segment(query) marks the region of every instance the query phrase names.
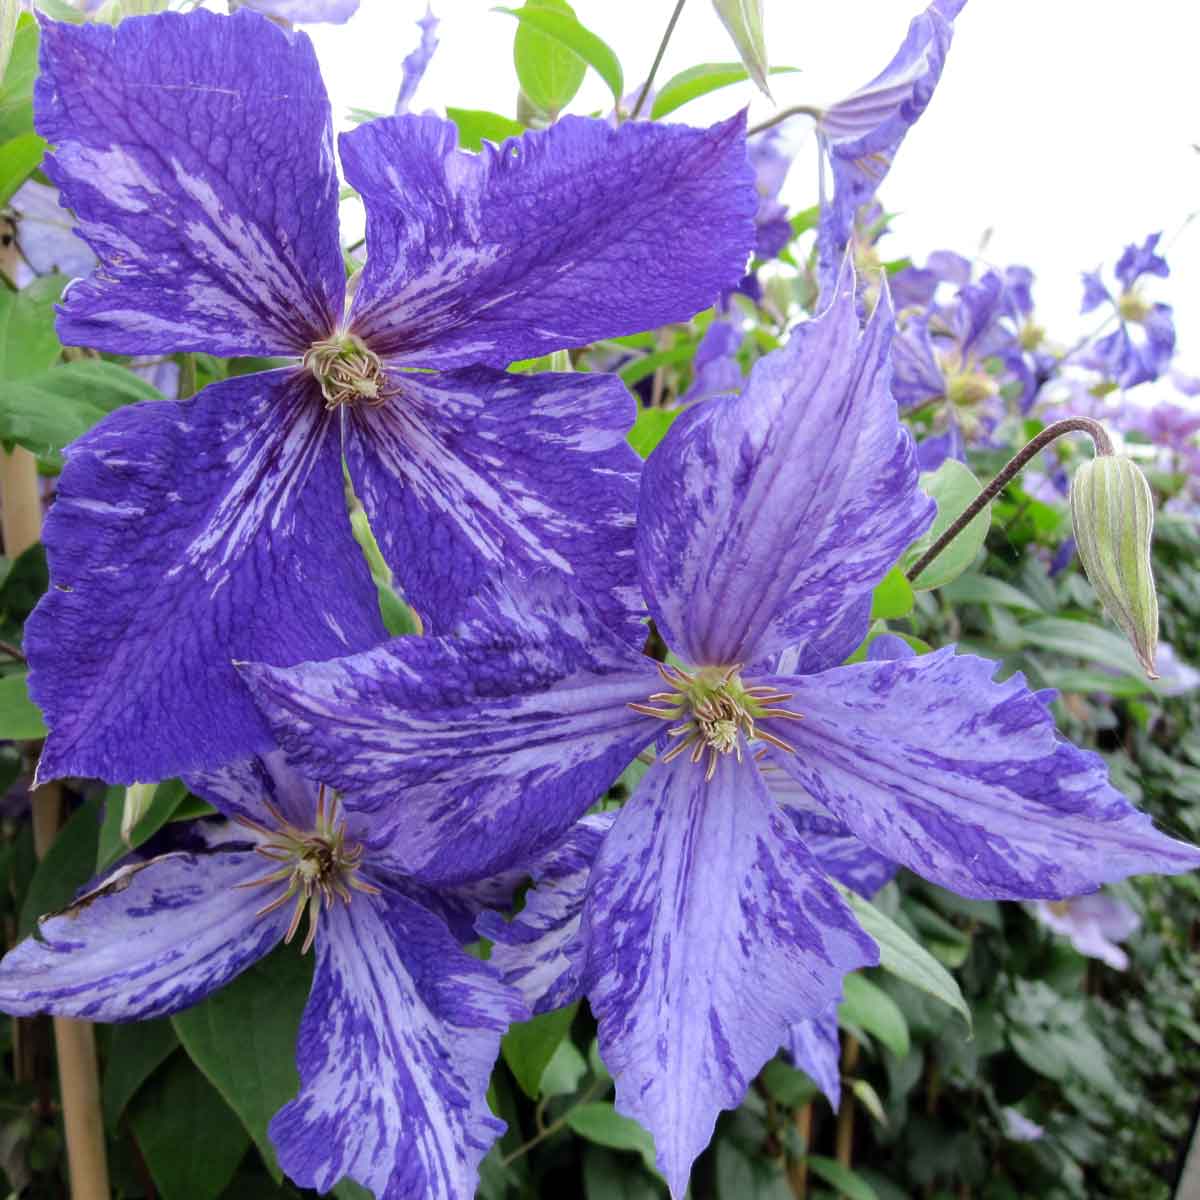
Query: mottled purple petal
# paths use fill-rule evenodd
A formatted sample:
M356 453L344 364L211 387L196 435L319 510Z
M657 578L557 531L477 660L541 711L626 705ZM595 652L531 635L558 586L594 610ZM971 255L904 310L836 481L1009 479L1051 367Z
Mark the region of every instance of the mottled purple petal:
M318 796L318 786L295 769L280 750L275 749L261 755L246 758L205 771L190 773L183 779L189 790L231 817L243 816L270 827L276 824L272 807L299 828L308 828L314 818Z
M282 938L289 914L281 910L261 918L254 914L264 903L263 890L240 886L264 875L264 860L252 852L178 853L123 867L61 913L41 918L37 936L25 939L0 962L0 1010L18 1016L43 1012L107 1022L143 1019L173 1013L204 998L270 951Z
M772 749L763 760L760 768L772 798L786 810L801 838L823 871L828 875L865 898L870 899L896 875L898 864L878 853L852 833L849 827L813 800L805 788L789 775L780 764L782 753Z
M386 405L351 412L347 425L346 457L354 486L372 523L372 529L406 597L431 633L451 633L472 603L493 609L541 570L560 572L605 625L639 646L645 638L633 551L633 529L640 462L625 438L637 410L631 396L614 376L553 373L526 375L476 368L457 372L389 375L396 394Z
M402 79L394 110L395 114L400 115L408 112L413 98L423 78L439 43L436 31L440 22L428 7L425 16L418 19L416 23L420 29L420 40L416 48L405 57L401 66Z
M372 815L373 845L386 840L393 869L431 881L453 882L483 877L523 861L557 841L657 733L656 722L625 707L662 687L652 663L635 658L606 674L565 657L555 641L490 647L467 639L398 638L375 650L332 662L305 664L289 671L250 665L243 672L288 756L308 774L338 789L347 808Z
M582 995L584 955L580 926L590 873L602 843L617 814L605 813L586 817L575 825L564 839L530 869L537 886L527 892L521 912L509 922L496 912L485 913L477 923L478 933L494 942L489 960L506 982L518 989L533 1012L547 1012L573 1002Z
M297 1184L326 1192L341 1178L350 1178L387 1200L455 1200L475 1195L478 1163L505 1125L491 1115L485 1096L502 1034L510 1022L527 1015L514 992L500 983L490 969L461 950L440 921L404 897L386 892L378 897L356 896L349 906L336 905L323 915L317 939L317 963L312 993L301 1024L297 1053L301 1092L273 1118L269 1130L282 1167Z
M795 1065L808 1074L821 1090L836 1111L841 1100L840 1049L838 1034L837 1005L833 1005L825 1015L795 1023L791 1028L786 1046Z
M335 415L326 412L309 376L289 369L222 381L187 402L151 401L117 410L73 446L44 530L52 585L25 627L33 692L51 731L40 765L41 779L73 774L125 783L166 778L272 748L270 736L230 663L236 657L285 664L360 649L384 638L376 591L348 522Z
M1056 898L1093 890L1105 882L1144 872L1178 873L1200 867L1200 850L1156 832L1149 817L1135 810L1108 782L1103 760L1060 739L1043 695L1030 692L1019 674L997 684L992 678L997 664L947 649L924 656L837 668L821 675L770 681L795 694L787 706L805 719L769 730L787 738L797 752L776 759L809 794L872 848L946 888L966 896L1003 899Z
M679 321L714 303L722 290L738 282L752 246L755 197L740 116L708 130L632 121L615 130L604 121L573 117L475 154L456 149L456 127L434 116L399 116L374 121L340 137L347 180L365 197L369 254L353 309L353 328L377 350L399 361L441 369L475 363L495 365Z
M289 35L258 14L243 12L229 18L197 10L187 14L165 13L109 25L43 23L40 76L34 91L38 131L56 147L44 169L79 219L79 232L101 259L100 270L68 289L57 328L62 340L120 354L200 350L219 355L295 353L326 334L341 313L344 279L337 227L337 180L333 158L329 106L311 44L304 34Z
M659 1164L675 1196L684 1195L692 1162L709 1141L719 1110L739 1105L753 1076L787 1039L792 1025L823 1013L840 998L843 974L877 961L877 952L771 799L754 766L722 756L711 783L704 783L704 770L684 760L652 766L606 838L592 875L583 921L588 958L585 987L598 1022L601 1053L617 1084L617 1109L641 1122L655 1136Z
M818 232L818 261L823 293L828 294L842 254L851 235L855 211L872 198L888 171L904 136L928 106L940 77L953 34L952 20L962 5L936 2L912 20L906 38L888 66L870 82L825 110L817 123L818 137L831 165L834 181L834 199L824 209Z
M849 269L832 308L796 329L785 347L758 360L742 396L710 401L679 418L644 467L636 548L644 592L661 634L673 649L694 664L747 663L820 635L873 588L932 517L933 503L919 491L911 437L900 425L889 387L890 306L882 299L861 338Z

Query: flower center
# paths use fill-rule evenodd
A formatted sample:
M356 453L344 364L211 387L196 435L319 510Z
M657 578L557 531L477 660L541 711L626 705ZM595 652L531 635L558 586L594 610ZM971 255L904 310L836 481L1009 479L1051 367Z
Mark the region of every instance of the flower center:
M705 779L711 781L721 756L732 753L742 762L742 741L760 740L792 754L795 749L783 740L758 727L755 723L765 718L800 720L802 716L775 706L793 697L769 685L746 687L739 674L740 664L729 667L709 667L688 671L666 664L657 664L660 674L671 690L652 694L646 703L630 703L629 707L639 713L673 723L667 732L674 741L661 759L666 764L689 750L691 761L697 765L707 756Z
M1121 318L1126 321L1140 324L1145 322L1151 311L1151 305L1142 296L1136 288L1124 291L1118 298L1117 306Z
M387 398L385 387L386 379L380 358L355 334L343 333L315 343L303 355L302 366L317 378L328 409L363 402L373 407L381 406Z
M292 917L284 939L285 944L292 942L307 910L310 925L300 952L307 953L315 938L317 921L323 906L329 908L336 897L349 905L353 890L378 895L379 889L356 876L363 854L363 846L348 842L336 795L327 800L326 787L320 785L314 822L311 831L292 825L270 801L265 804L277 824L275 829L243 815L234 818L241 824L257 832L263 839L256 847L257 853L280 866L266 875L238 886L243 888L281 886L280 893L256 912L256 916L262 917L294 900Z

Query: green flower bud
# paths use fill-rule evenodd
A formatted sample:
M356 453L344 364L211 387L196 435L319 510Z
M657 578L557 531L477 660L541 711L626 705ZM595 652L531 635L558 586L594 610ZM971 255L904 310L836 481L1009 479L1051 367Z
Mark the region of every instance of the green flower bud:
M121 837L126 846L131 846L133 830L150 809L158 784L154 783L134 783L125 789L120 830Z
M1149 678L1158 678L1154 668L1158 631L1158 609L1150 556L1154 509L1150 487L1139 467L1128 456L1098 455L1076 472L1071 485L1070 500L1074 533L1081 562L1103 606L1125 633Z

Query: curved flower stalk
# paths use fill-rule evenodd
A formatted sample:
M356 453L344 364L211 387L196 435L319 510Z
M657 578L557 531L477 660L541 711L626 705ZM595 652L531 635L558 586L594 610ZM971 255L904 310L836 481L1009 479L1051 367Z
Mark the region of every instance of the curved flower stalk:
M1175 332L1172 308L1164 303L1148 301L1144 294L1142 282L1146 276L1166 277L1169 273L1168 263L1156 250L1162 234L1156 233L1148 236L1142 245L1128 244L1113 271L1121 289L1115 295L1103 281L1099 270L1083 273L1084 295L1080 312L1085 314L1109 306L1120 323L1115 331L1086 348L1080 359L1083 364L1101 372L1120 388L1128 388L1157 379L1168 370L1175 348Z
M0 1010L17 1016L48 1012L110 1023L173 1014L210 994L286 940L315 946L315 973L296 1048L301 1090L271 1121L270 1134L283 1168L296 1183L325 1192L346 1176L364 1185L380 1200L460 1200L475 1193L478 1163L504 1125L492 1116L484 1099L501 1037L510 1022L528 1014L516 991L501 982L495 970L464 952L475 913L512 895L512 876L458 888L431 889L407 878L361 817L342 809L333 793L301 777L277 752L189 780L189 785L230 819L209 831L207 850L170 854L122 867L62 912L41 919L37 937L27 938L0 962Z
M36 105L38 129L56 148L45 164L101 266L67 291L57 325L62 341L122 354L284 355L295 365L222 381L187 402L124 407L73 445L45 534L53 584L27 627L32 691L51 728L39 777L75 774L128 783L213 766L270 746L270 736L229 665L236 657L283 663L356 651L385 638L374 587L347 520L343 459L386 561L428 630L448 633L481 612L503 608L536 571L561 571L614 628L638 637L632 536L638 460L625 442L634 404L616 378L575 374L512 375L505 363L690 317L741 277L753 237L754 200L740 117L710 130L572 119L474 155L456 149L455 126L434 116L381 118L340 137L341 162L366 206L368 259L347 310L329 106L310 42L248 11L226 18L199 11L126 20L117 28L44 24Z
M871 591L933 516L889 388L892 318L886 294L861 335L850 270L829 309L756 364L743 394L698 404L680 418L646 464L641 487L636 544L641 585L671 663L655 663L602 640L589 663L580 656L573 599L542 619L563 631L530 645L402 638L367 653L285 669L250 665L243 670L275 731L306 770L333 783L350 809L420 833L405 840L405 869L423 881L463 879L559 839L638 751L655 742L659 755L599 842L583 902L576 970L599 1024L601 1052L616 1081L618 1107L654 1133L660 1166L678 1197L721 1109L739 1104L749 1082L800 1022L825 1018L840 997L843 974L877 961L877 949L838 895L793 816L794 804L764 781L759 757L767 753L817 809L878 855L966 896L1015 899L1062 898L1141 871L1186 871L1200 864L1200 851L1164 836L1108 784L1103 761L1058 738L1045 695L1030 693L1020 675L995 682L996 663L946 649L923 656L838 666L866 634Z

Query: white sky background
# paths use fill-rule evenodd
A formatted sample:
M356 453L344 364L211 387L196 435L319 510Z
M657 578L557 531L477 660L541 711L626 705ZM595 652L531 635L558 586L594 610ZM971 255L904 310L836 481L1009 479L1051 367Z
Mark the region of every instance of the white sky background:
M880 193L886 208L899 216L885 245L889 256L911 255L916 262L938 247L974 254L986 230L993 231L984 258L997 266L1019 261L1036 271L1038 318L1062 341L1084 333L1094 324L1078 315L1081 269L1114 263L1125 243L1162 229L1173 275L1151 282L1152 296L1175 305L1182 368L1200 373L1200 219L1179 233L1189 214L1200 208L1200 101L1200 3L1183 0L971 0L960 16L945 72L929 109L909 134ZM829 103L872 78L892 56L922 0L764 0L771 63L799 67L803 73L772 80L778 105ZM490 10L495 0L432 0L441 43L415 100L416 111L466 106L513 115L517 85L511 50L515 19ZM415 44L426 0L363 0L359 13L343 27L310 26L339 123L350 106L391 112L403 58ZM673 6L673 0L573 0L578 17L611 45L625 68L627 92L642 82ZM660 71L659 81L700 62L737 58L709 0L688 0ZM746 84L697 101L669 118L706 124L749 102L752 122L769 117L774 106ZM795 210L816 202L816 152L807 118L792 119L798 153L783 196ZM586 113L612 106L606 87L592 71L569 111Z

